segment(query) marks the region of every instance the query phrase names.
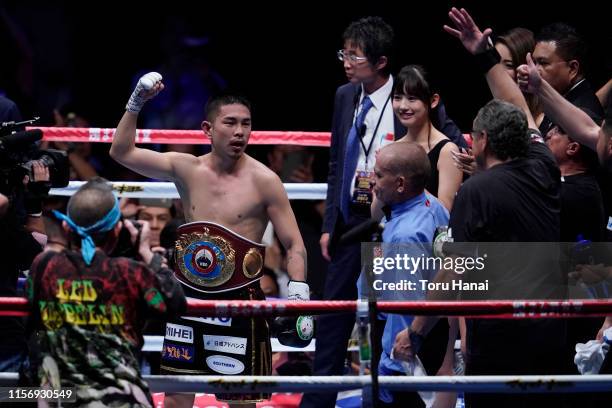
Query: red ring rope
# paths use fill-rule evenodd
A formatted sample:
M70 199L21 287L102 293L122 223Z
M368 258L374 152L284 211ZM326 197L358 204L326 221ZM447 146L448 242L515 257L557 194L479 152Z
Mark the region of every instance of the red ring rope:
M612 300L551 301L535 300L501 301L448 301L414 302L377 302L377 309L381 312L417 315L462 316L497 318L542 318L600 316L612 315ZM188 315L196 316L270 316L306 314L313 315L328 313L356 312L358 301L227 301L205 300L188 300ZM29 312L29 306L26 298L0 297L0 316L26 316Z
M331 132L280 131L252 131L249 144L260 145L270 145L279 144L324 147L330 147ZM43 141L82 142L92 142L111 143L115 128L85 128L63 127L28 127L27 130L40 129L43 133ZM136 143L169 144L209 144L210 140L205 136L201 130L173 130L151 129L138 129ZM471 134L463 134L467 142L471 146Z
M308 146L329 147L331 136L329 132L276 131L252 131L248 144L270 145L279 144ZM111 143L115 128L84 128L62 127L28 127L27 130L36 129L43 130L43 141L84 142L92 142ZM210 140L205 135L202 130L173 130L151 129L137 129L136 143L161 144L210 144Z

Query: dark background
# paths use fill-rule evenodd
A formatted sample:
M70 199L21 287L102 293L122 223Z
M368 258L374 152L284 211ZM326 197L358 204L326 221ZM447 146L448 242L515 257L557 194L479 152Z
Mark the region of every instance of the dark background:
M545 24L562 20L576 27L589 42L591 62L586 73L597 90L612 75L612 37L610 8L603 1L555 2L478 1L454 2L431 0L427 2L405 1L371 1L365 5L355 2L228 2L154 2L132 4L127 2L58 2L0 1L0 90L18 103L25 117L37 114L43 117L43 124L50 124L52 108L67 100L78 100L95 127L114 127L122 113L136 73L158 68L166 58L171 37L185 34L208 37L211 42L205 47L211 66L222 75L231 87L247 95L253 102L254 128L258 130L329 130L334 91L345 80L341 64L334 54L342 46L341 33L351 21L366 15L380 15L395 28L397 48L395 70L408 63L422 64L430 73L433 82L438 84L449 113L463 129L469 129L475 113L490 97L484 79L473 71L470 60L460 43L442 30L442 25L448 22L447 12L451 5L465 6L475 17L482 29L491 26L497 34L518 25L536 31Z

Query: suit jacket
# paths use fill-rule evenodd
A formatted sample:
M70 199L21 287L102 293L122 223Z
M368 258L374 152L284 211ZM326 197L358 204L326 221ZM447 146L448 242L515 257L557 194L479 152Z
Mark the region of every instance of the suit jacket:
M596 123L601 124L604 114L604 110L588 80L585 79L574 88L567 92L564 96L567 100L587 113ZM551 120L545 115L539 127L539 128L541 134L544 138L551 126Z
M333 236L345 224L341 212L341 199L345 151L349 131L353 123L354 112L360 100L361 86L348 83L339 87L336 91L331 132L331 140L326 207L322 231L332 234L330 242L334 242ZM451 119L447 117L444 106L441 101L437 108L439 129L450 138L453 142L462 147L468 147L460 130ZM394 135L397 140L405 135L406 129L394 114Z
M0 96L0 121L5 122L13 121L18 122L22 120L21 115L17 106L13 101L3 96Z

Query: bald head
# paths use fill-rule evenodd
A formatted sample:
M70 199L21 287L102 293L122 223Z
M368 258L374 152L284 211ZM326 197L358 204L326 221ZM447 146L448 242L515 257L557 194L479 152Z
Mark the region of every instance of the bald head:
M107 184L105 179L98 177L84 184L70 199L68 203L68 214L76 224L83 227L87 227L94 224L101 219L113 208L115 201L111 186Z
M430 176L431 168L428 156L423 148L415 142L397 142L384 146L379 152L377 158L377 166L383 171L399 177L404 177L406 181L408 191L415 193L421 193L425 188Z

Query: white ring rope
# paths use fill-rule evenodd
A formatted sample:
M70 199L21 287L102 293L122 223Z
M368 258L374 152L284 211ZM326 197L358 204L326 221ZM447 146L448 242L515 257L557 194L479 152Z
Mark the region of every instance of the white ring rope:
M475 393L565 393L588 392L610 392L612 388L612 375L544 375L540 376L530 375L511 375L507 376L428 376L424 377L402 376L378 376L380 386L390 390L411 391L461 391ZM263 392L342 391L370 387L372 383L371 376L213 376L169 375L143 375L152 392L182 392L205 393L232 392L230 393ZM0 373L0 385L5 386L14 385L18 379L18 373Z
M390 390L407 391L449 391L517 393L538 393L612 391L612 375L548 375L546 376L431 376L425 377L403 376L378 376L379 386ZM175 376L144 376L152 391L195 392L249 392L255 390L263 392L343 391L371 386L372 380L370 376L249 376Z
M168 182L146 182L124 181L111 182L115 191L120 197L139 198L165 198L178 199L179 195L174 183ZM326 198L327 187L327 183L283 183L290 200L321 200ZM85 181L71 181L67 187L61 188L52 188L48 195L63 196L72 196Z

